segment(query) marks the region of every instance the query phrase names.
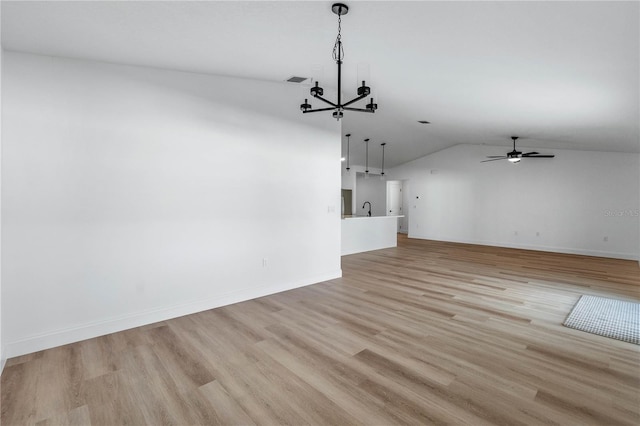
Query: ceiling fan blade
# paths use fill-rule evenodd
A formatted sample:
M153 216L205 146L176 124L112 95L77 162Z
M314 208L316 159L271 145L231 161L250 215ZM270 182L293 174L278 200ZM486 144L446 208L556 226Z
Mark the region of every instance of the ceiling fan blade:
M487 158L506 158L506 156L502 155L498 156L487 156Z
M540 154L537 152L530 152L522 154L523 157L526 156Z
M480 161L483 162L487 162L501 160L508 159L506 158L508 157L504 156L499 158L494 158L486 160Z
M530 155L532 156L527 156L527 158L553 158L556 156L554 155Z

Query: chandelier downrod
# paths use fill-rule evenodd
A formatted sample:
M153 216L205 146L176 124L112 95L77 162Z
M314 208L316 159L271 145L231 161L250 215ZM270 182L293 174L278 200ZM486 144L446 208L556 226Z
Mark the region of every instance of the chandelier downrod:
M319 86L318 80L310 90L311 96L327 104L331 105L330 107L313 109L307 98L300 106L301 111L305 113L325 111L333 111L333 117L339 120L343 118L345 110L352 111L374 113L378 107L373 98L370 98L370 102L363 108L356 108L348 106L367 97L372 92L363 79L362 86L357 88L357 97L343 104L341 94L342 84L341 79L342 77L341 68L344 56L343 45L341 39L341 16L347 14L349 9L345 4L339 3L332 4L332 10L338 17L338 32L333 51L333 58L336 62L338 69L337 94L337 103L335 103L323 98L323 88Z

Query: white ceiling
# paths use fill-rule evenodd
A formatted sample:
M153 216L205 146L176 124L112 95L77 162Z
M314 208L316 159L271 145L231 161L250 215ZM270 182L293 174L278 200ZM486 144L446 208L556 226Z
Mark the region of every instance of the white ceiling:
M347 99L355 96L357 78L366 74L380 109L374 114L346 112L342 134L351 133L353 163L364 163L363 138L372 138L370 164L379 164L379 143L387 141L386 166L390 167L459 143L509 146L511 134L522 136L521 145L529 148L595 150L639 153L639 102L639 2L395 2L349 1L350 13L343 17L343 39L345 50L343 90ZM314 77L328 90L336 85L336 64L330 59L337 28L337 17L330 11L332 2L51 2L2 2L2 47L9 50L204 73L236 76L281 82L292 75ZM425 119L433 124L421 125L416 121ZM298 104L273 108L299 108Z

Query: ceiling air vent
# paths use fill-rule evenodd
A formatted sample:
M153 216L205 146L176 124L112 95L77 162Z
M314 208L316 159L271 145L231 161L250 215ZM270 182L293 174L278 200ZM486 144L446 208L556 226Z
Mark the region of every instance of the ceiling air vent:
M429 124L431 123L425 120L419 120L418 123L425 124Z
M296 83L301 83L309 79L306 77L292 76L286 80L287 82Z

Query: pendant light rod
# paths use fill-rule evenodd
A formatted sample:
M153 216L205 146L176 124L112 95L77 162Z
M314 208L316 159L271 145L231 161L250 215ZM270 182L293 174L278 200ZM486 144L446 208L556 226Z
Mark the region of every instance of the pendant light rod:
M369 173L368 166L368 144L370 139L368 138L364 140L366 148L366 160L365 173L367 174Z
M347 165L346 170L349 171L350 169L350 144L349 139L351 135L352 134L348 134L344 135L347 137Z
M385 142L381 144L382 148L382 161L381 176L384 176L384 166L385 152L385 148L386 142Z
M337 103L331 102L323 97L323 88L319 86L319 82L315 81L315 86L311 87L310 92L311 96L325 103L330 105L330 107L313 109L307 97L300 106L301 111L305 113L325 111L333 111L333 117L339 121L344 115L344 110L373 113L378 107L372 96L369 103L363 108L356 108L348 106L354 103L365 98L370 95L371 90L363 79L362 86L357 88L357 97L343 104L341 95L342 87L342 75L341 68L344 57L344 53L343 44L341 40L341 16L347 14L349 9L348 6L342 3L336 3L332 5L332 10L338 17L338 32L333 50L333 58L336 62L338 70L337 93Z

